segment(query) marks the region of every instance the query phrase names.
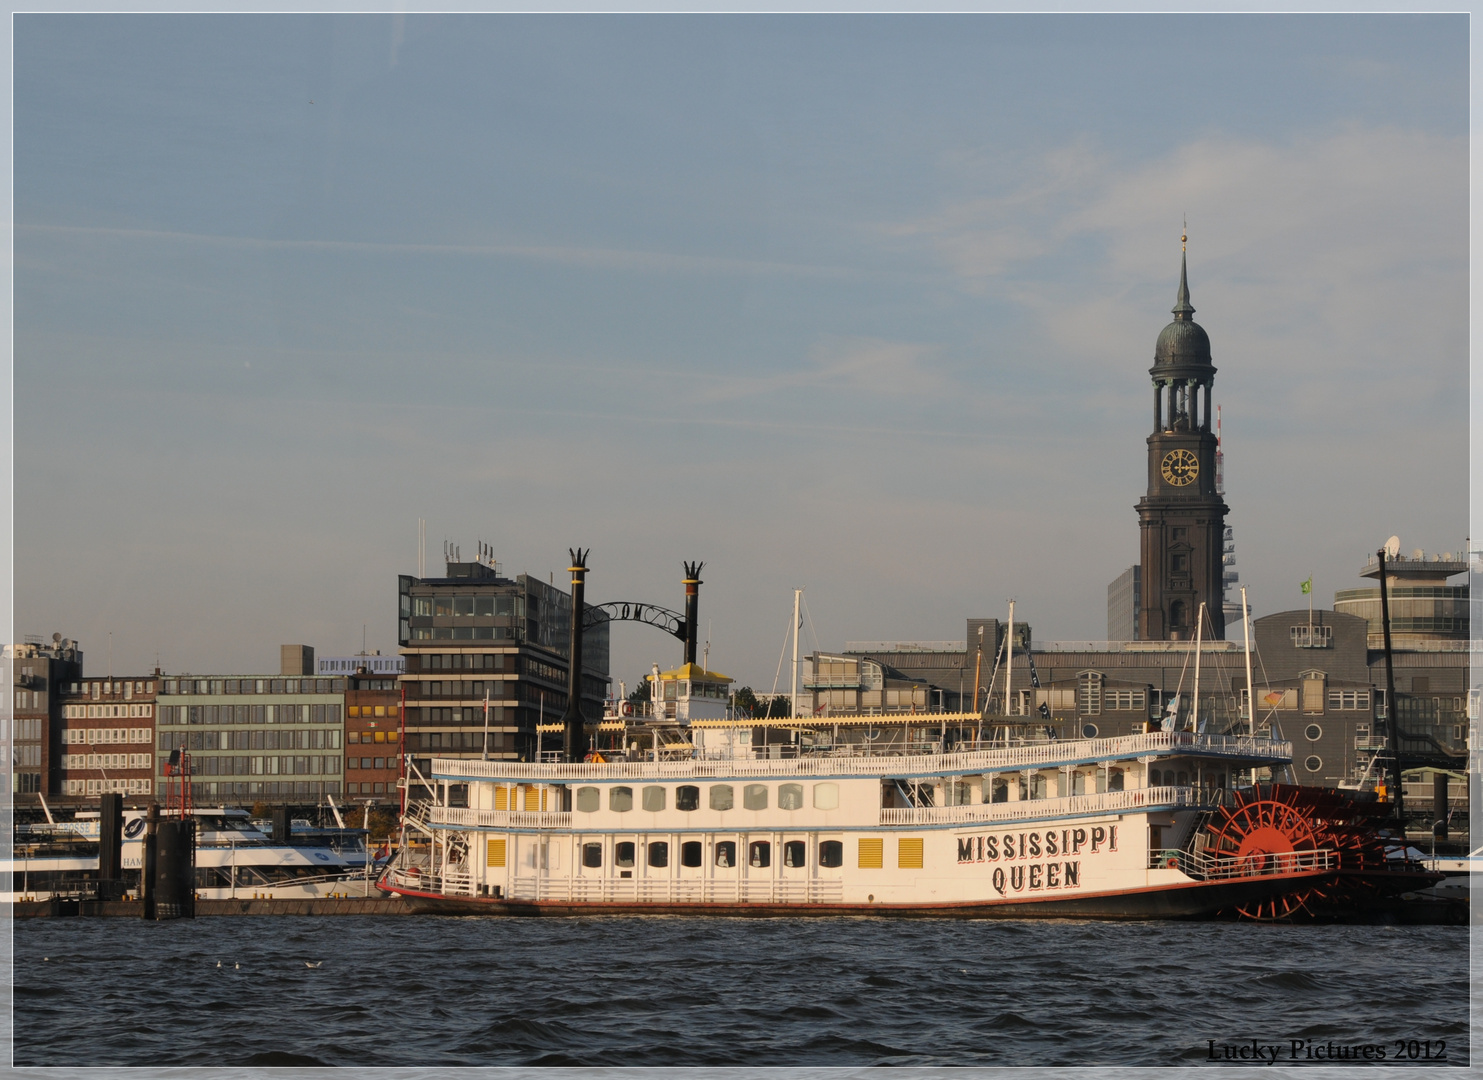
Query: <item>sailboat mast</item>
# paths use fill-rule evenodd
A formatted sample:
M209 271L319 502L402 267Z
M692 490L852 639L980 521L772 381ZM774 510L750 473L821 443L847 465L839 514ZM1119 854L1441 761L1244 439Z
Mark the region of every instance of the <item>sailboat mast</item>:
M1255 738L1257 734L1250 643L1250 623L1248 611L1246 589L1244 584L1241 588L1243 629L1245 648L1245 669L1247 690L1250 731L1251 738Z
M1011 715L1013 711L1012 696L1012 669L1014 638L1013 634L1014 626L1014 610L1015 602L1012 597L1009 602L1008 629L1007 627L1005 652L1006 660L1006 686L1004 711L1006 715Z
M1191 717L1191 729L1198 732L1199 726L1198 721L1199 705L1200 699L1199 694L1202 635L1205 607L1205 601L1201 600L1197 616L1197 626L1196 649L1193 691L1193 705Z
M795 719L798 715L799 643L798 632L800 624L800 613L801 589L795 589L795 594L793 616L793 649L790 709L791 714Z

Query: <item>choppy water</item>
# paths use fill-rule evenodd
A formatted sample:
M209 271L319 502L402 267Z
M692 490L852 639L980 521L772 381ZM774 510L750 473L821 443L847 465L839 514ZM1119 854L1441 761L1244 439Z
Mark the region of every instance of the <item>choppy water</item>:
M1139 923L593 918L545 921L420 917L232 918L155 924L118 919L36 919L14 924L15 1065L311 1065L366 1066L573 1065L1179 1065L1205 1062L1209 1044L1288 1044L1289 1040L1384 1045L1393 1057L1395 1040L1445 1040L1449 1064L1467 1059L1467 929L1451 927L1293 927L1214 923Z

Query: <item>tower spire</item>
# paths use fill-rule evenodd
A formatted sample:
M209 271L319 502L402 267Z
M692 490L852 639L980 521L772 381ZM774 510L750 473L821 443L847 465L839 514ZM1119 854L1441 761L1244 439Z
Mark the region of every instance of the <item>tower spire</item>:
M1181 272L1176 304L1172 311L1178 321L1186 321L1194 314L1195 310L1191 305L1187 280L1186 257L1187 229L1181 234Z

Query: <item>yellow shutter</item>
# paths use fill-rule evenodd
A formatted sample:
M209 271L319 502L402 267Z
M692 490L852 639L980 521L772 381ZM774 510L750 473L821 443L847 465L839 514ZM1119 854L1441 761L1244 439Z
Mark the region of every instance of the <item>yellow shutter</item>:
M898 842L898 868L904 868L919 869L923 867L923 838L900 838Z
M509 788L505 785L497 785L495 789L495 810L509 810Z
M534 785L527 785L524 792L524 811L537 811L545 809L545 790Z
M491 867L503 868L506 864L506 839L500 838L487 840L487 855L486 866Z
M859 838L859 855L858 864L860 868L883 868L883 838Z

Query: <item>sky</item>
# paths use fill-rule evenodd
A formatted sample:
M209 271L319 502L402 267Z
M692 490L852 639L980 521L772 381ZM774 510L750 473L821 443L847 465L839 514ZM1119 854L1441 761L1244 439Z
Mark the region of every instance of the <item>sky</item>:
M1213 346L1237 564L1257 616L1306 604L1297 584L1310 575L1323 606L1392 533L1405 551L1462 552L1468 529L1468 25L1465 16L21 16L14 20L14 632L78 639L90 673L276 671L279 643L310 643L321 656L395 649L396 575L416 572L418 519L426 519L430 572L450 540L468 560L485 541L507 572L564 578L568 547L591 547L588 598L682 606L682 560L705 560L700 613L712 668L765 691L777 676L795 588L805 588L804 649L868 640L962 640L966 618L1016 613L1041 641L1106 637L1106 585L1136 560L1154 343L1173 306L1186 218L1191 299ZM613 676L632 685L652 663L677 664L680 643L645 626L614 631Z

